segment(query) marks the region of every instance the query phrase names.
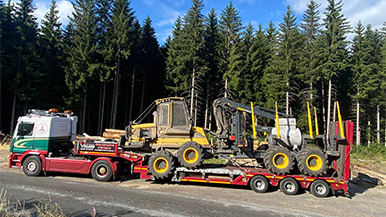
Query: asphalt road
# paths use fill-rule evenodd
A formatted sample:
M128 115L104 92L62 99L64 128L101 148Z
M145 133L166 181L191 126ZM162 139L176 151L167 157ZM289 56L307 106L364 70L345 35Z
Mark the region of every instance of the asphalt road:
M33 208L41 198L49 198L60 206L66 215L71 216L90 216L94 207L98 216L206 216L295 216L315 215L311 213L306 214L301 212L295 213L291 210L285 210L257 204L239 203L233 203L206 199L162 192L137 189L130 189L92 181L88 182L69 180L53 177L28 177L22 174L4 171L0 171L0 188L6 189L11 201L24 201L26 208Z
M386 187L370 185L366 183L351 184L349 189L352 199L343 196L322 198L318 198L306 191L293 196L287 196L275 188L271 188L267 193L258 194L246 187L238 187L226 185L186 184L161 184L139 179L133 179L121 181L113 181L105 183L98 182L87 176L83 176L57 173L39 177L29 177L24 175L21 169L8 169L8 150L0 148L0 192L3 188L14 204L17 200L25 203L26 208L33 208L38 201L44 198L50 198L59 205L67 216L90 216L94 207L98 216L249 216L348 216L352 217L357 216L361 217L368 216L385 216L386 210Z

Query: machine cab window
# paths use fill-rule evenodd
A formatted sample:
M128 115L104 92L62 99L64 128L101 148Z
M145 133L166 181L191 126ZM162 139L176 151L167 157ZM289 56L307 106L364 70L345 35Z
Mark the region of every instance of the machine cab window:
M172 116L173 116L172 120L173 120L172 124L173 128L175 126L186 126L188 125L187 114L185 107L183 103L184 102L174 102L172 105Z
M30 123L22 122L18 125L17 134L17 136L31 136L33 135L34 123Z
M167 104L161 104L159 108L158 115L159 113L158 118L158 122L160 126L167 126L169 122L169 105Z

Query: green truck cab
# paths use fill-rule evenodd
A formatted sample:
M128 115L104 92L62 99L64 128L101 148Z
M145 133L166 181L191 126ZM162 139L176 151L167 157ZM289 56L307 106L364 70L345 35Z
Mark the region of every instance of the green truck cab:
M13 136L12 142L10 148L10 153L24 153L27 151L46 151L52 155L59 155L64 152L68 152L72 147L72 143L75 139L76 131L77 116L71 116L72 112L68 111L61 113L57 112L57 109L51 109L47 111L34 109L30 109L26 115L19 117Z

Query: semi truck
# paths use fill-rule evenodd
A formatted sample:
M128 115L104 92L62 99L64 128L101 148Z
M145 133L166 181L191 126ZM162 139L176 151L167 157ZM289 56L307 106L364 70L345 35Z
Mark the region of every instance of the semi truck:
M333 124L334 130L333 140L337 157L331 158L331 165L325 173L317 177L303 174L299 171L294 170L289 173L277 174L266 168L255 166L243 166L236 164L230 166L215 164L201 164L195 167L189 167L182 165L169 165L168 157L175 158L169 152L161 148L156 151L161 154L156 157L150 152L135 152L127 147L129 142L143 142L139 136L137 140L120 141L108 139L96 139L91 137L76 138L76 127L77 117L73 115L71 111L59 112L54 108L47 111L31 109L25 116L19 117L10 148L9 168L22 168L24 173L28 176L36 176L50 172L89 174L97 181L108 181L116 178L122 171L128 171L132 174L139 174L139 178L146 179L159 179L157 173L164 173L167 169L168 176L167 180L173 182L192 182L250 186L256 192L261 193L266 192L269 186L278 186L285 194L292 195L297 193L300 188L309 189L316 197L324 197L333 192L342 191L348 196L348 185L350 178L350 152L352 145L353 123L349 121L339 121ZM126 132L140 135L144 135L150 132L140 132L140 128L146 130L148 126L142 128L129 126ZM196 129L193 134L202 130Z

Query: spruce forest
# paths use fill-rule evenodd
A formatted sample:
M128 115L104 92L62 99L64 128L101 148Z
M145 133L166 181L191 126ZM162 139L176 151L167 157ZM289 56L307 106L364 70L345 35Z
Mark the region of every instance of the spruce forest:
M244 26L236 6L231 2L218 14L213 8L209 14L203 14L203 0L192 0L190 9L176 20L172 34L162 46L158 43L150 16L143 20L138 20L129 0L75 0L73 4L74 10L68 25L64 26L59 22L57 3L53 0L49 11L39 25L35 16L33 0L22 0L16 4L0 0L0 115L0 130L6 133L13 132L18 117L25 114L29 108L46 109L55 107L62 111L69 109L79 116L78 132L93 135L101 135L105 128L123 129L156 99L171 96L182 96L186 98L194 125L214 129L212 103L216 98L224 96L247 105L251 102L274 110L276 102L280 111L295 116L303 132L307 134L307 101L315 110L319 120L319 131L326 131L326 121L336 119L335 102L339 102L343 119L353 121L357 132L354 138L357 144L386 143L386 21L380 30L368 25L349 23L342 12L343 5L341 1L329 0L322 15L319 3L310 0L302 17L298 19L289 5L281 23L254 28L251 24ZM347 39L348 34L353 34L352 40Z

